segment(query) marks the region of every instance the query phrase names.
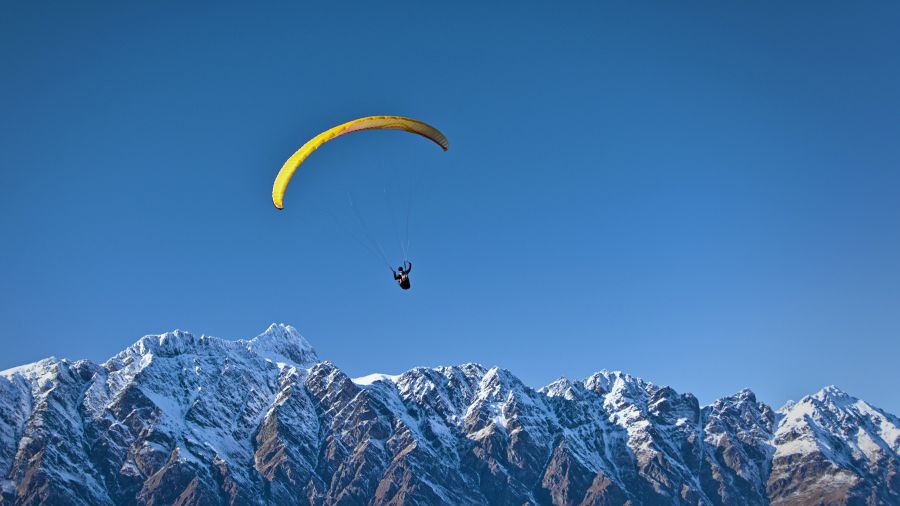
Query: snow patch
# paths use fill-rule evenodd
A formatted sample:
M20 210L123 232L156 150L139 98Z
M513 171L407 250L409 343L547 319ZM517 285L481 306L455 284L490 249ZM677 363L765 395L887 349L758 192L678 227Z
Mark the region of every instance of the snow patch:
M351 381L358 385L362 385L367 386L377 381L386 381L396 383L401 375L391 375L379 373L375 373L352 379Z

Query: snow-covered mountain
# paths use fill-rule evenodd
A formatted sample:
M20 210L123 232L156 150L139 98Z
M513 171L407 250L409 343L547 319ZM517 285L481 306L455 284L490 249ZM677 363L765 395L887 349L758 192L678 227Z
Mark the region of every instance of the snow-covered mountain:
M0 373L0 504L454 504L737 504L900 504L900 420L831 386L775 412L747 389L702 408L695 397L619 372L601 371L581 381L561 379L541 389L532 389L506 370L473 364L412 370L397 376L375 374L353 380L330 362L320 361L310 344L290 326L274 325L252 340L231 341L178 331L145 337L103 364L47 359Z

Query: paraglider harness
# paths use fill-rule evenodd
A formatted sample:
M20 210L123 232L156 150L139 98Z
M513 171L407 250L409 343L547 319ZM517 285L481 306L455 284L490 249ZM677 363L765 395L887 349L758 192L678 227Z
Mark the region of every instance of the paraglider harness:
M408 261L404 261L404 265L399 267L396 272L392 271L394 279L399 282L399 287L407 291L410 287L409 273L411 272L412 264Z

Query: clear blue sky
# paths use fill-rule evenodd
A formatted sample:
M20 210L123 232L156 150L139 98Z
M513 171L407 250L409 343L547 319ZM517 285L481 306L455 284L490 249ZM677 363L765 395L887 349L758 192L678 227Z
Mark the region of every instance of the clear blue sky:
M274 321L292 323L328 358L353 375L472 361L508 368L536 387L563 375L578 379L602 368L619 369L698 395L704 403L747 386L775 406L833 383L895 413L900 412L900 36L900 4L893 2L779 2L519 3L513 8L489 2L320 2L313 8L292 2L257 10L246 3L186 7L180 3L14 2L3 5L0 23L0 369L49 356L103 360L142 336L176 328L228 338L251 337ZM413 290L399 291L385 268L345 236L321 210L345 208L347 191L369 200L371 222L388 246L395 243L382 227L388 214L375 205L383 181L397 174L419 174L412 229ZM446 154L420 138L396 132L368 132L338 140L313 154L289 190L284 213L270 204L271 183L284 160L311 135L340 122L371 114L401 114L424 119L445 131L452 147Z

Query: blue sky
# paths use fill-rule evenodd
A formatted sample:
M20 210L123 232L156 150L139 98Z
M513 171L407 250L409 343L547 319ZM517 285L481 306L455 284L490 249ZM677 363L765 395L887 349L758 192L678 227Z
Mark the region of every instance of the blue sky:
M471 361L508 368L536 387L563 375L579 379L598 369L621 369L699 396L704 403L747 386L776 406L832 383L896 413L900 411L900 197L900 31L900 4L889 2L757 2L740 6L709 2L519 4L394 2L288 3L257 8L241 2L216 5L31 2L4 5L0 33L0 369L50 356L103 360L143 335L177 328L229 338L251 337L274 321L294 324L326 358L354 375ZM416 180L411 226L413 290L399 291L384 267L333 224L347 217L347 193L354 195L385 248L395 244L382 198L385 184ZM447 154L420 138L395 132L366 132L338 140L313 154L287 193L285 211L277 213L270 201L271 182L284 160L309 137L337 123L375 113L417 117L439 127L451 141Z

